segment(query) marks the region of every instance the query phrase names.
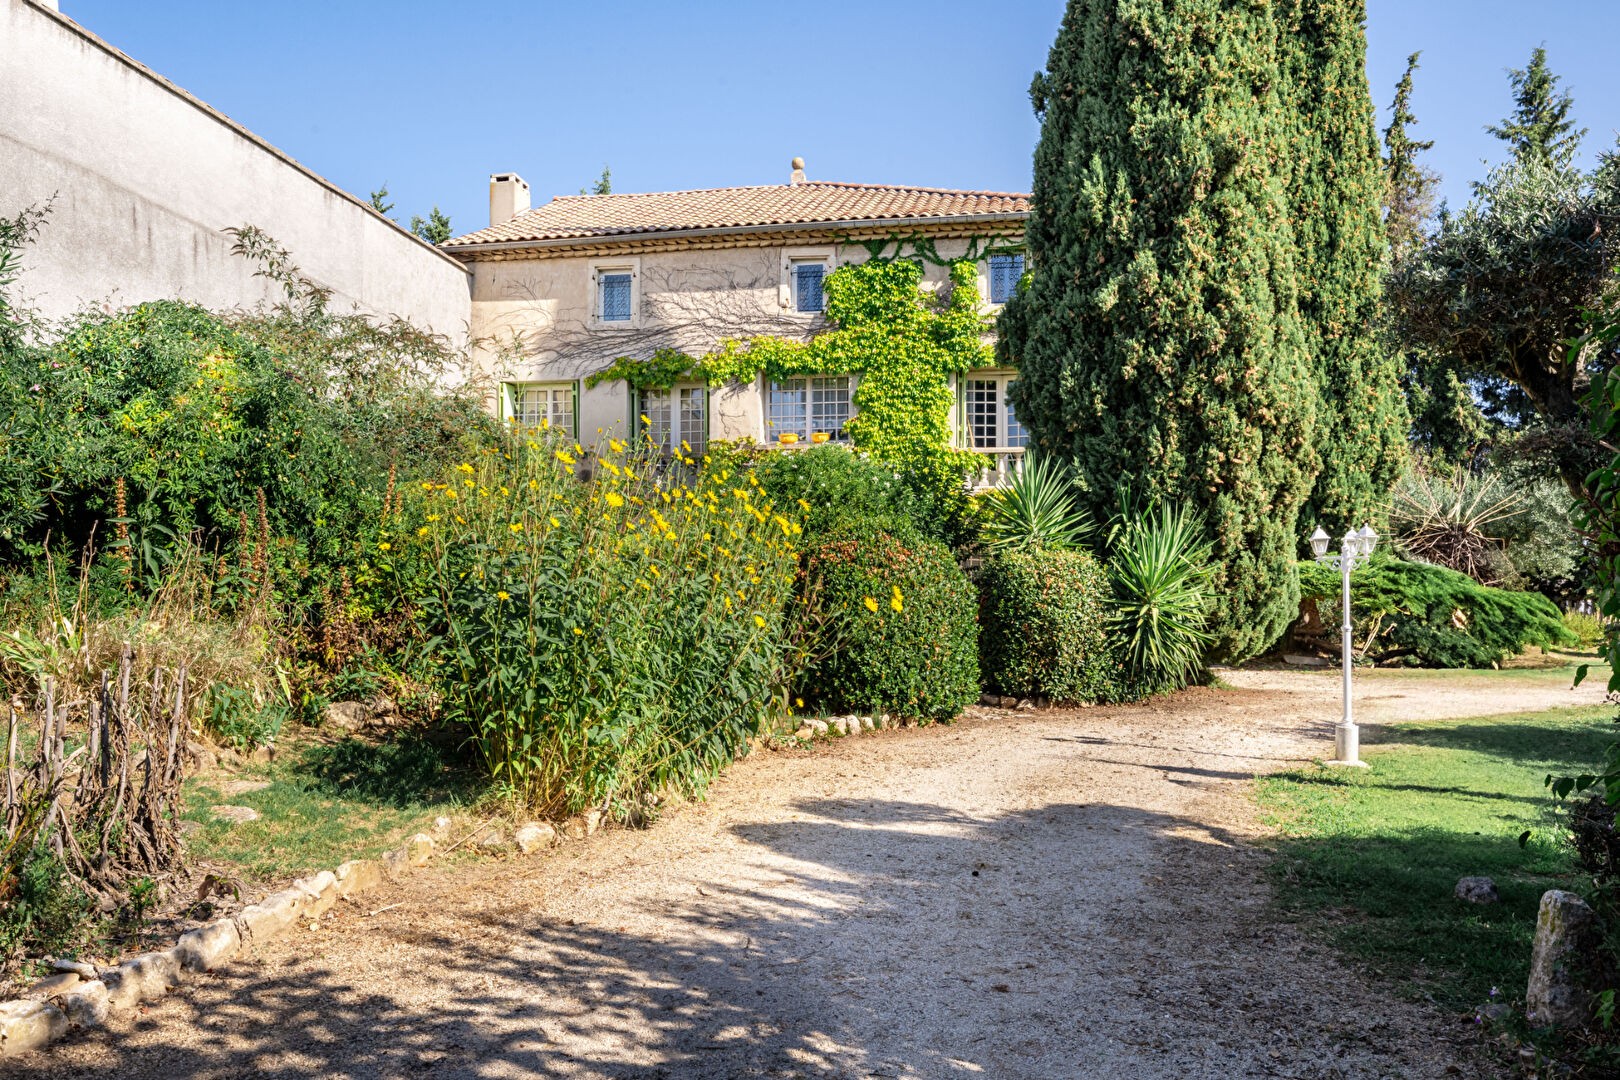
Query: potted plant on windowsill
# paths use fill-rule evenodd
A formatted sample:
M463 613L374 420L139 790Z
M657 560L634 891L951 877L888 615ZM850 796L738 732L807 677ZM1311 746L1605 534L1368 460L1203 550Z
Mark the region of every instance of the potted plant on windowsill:
M798 443L799 439L798 433L788 432L781 432L778 436L778 442L782 445L793 445Z
M811 441L816 444L826 443L830 437L830 433L818 431L811 434Z

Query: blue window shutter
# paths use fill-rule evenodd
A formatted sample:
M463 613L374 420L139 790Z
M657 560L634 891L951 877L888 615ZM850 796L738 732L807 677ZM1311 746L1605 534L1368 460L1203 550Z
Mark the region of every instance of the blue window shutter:
M1021 253L1008 255L993 255L990 260L990 283L991 301L998 304L1004 303L1016 293L1017 285L1024 272L1024 257Z
M798 312L821 312L824 308L823 283L825 268L824 263L806 263L794 264L795 307Z
M601 318L605 321L629 321L631 317L631 275L627 273L602 274L600 279L601 295Z

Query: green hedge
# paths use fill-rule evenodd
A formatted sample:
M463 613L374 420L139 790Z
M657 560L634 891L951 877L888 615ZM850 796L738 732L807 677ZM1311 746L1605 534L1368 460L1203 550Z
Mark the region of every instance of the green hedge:
M925 539L903 522L862 519L844 522L807 546L803 560L803 585L815 628L810 657L794 692L811 706L831 712L889 713L924 720L950 719L978 697L977 601L972 587L945 545Z
M1354 571L1351 578L1353 615L1359 640L1378 626L1369 654L1375 662L1402 660L1413 665L1446 668L1488 668L1530 646L1573 646L1579 641L1564 625L1558 608L1540 593L1518 592L1483 586L1461 573L1429 564L1380 558ZM1310 561L1299 565L1302 595L1308 599L1329 600L1336 609L1341 587L1338 571ZM1324 620L1331 624L1339 621L1330 611Z
M1081 551L1036 550L1001 553L989 559L980 578L981 608L980 664L987 685L1004 694L1046 696L1058 701L1116 700L1125 695L1118 661L1107 632L1109 585L1104 569L1091 554Z
M787 512L799 514L807 535L822 534L845 522L859 519L898 518L917 523L925 511L913 489L894 468L878 462L869 456L838 445L823 445L800 451L763 453L755 466L755 473L772 502Z

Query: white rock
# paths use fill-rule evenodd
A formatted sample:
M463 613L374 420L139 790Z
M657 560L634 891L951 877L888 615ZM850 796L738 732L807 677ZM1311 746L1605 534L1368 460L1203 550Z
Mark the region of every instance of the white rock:
M297 919L304 895L292 890L283 890L243 909L237 917L239 930L245 939L264 940L278 936Z
M550 846L556 841L556 831L551 825L531 821L519 827L514 834L514 840L520 852L530 854Z
M65 1034L68 1028L67 1016L59 1009L42 1001L21 1000L0 1003L0 1058L12 1058L44 1046Z
M338 898L335 875L330 871L323 870L313 875L295 880L292 885L292 889L303 895L299 906L299 914L316 917L330 909L336 902Z
M109 1011L107 986L100 979L83 983L64 998L62 1006L71 1027L78 1029L86 1029L100 1026L105 1020Z
M70 992L82 982L81 976L76 972L64 972L46 978L32 984L19 996L25 999L46 1001Z
M377 860L351 860L340 865L334 873L336 895L340 898L363 893L376 887L383 880L383 864Z
M408 864L413 867L425 866L436 848L433 838L429 834L419 832L411 837L406 843L403 849Z
M1592 1003L1598 980L1596 966L1602 953L1603 929L1596 912L1578 895L1558 889L1544 892L1539 909L1526 997L1526 1015L1532 1026L1583 1027L1592 1019Z
M180 936L175 949L182 967L190 971L200 973L212 971L235 955L241 944L240 932L233 920L223 919Z
M217 817L235 824L241 824L254 821L260 818L259 812L249 807L237 805L216 805L210 807L211 812Z
M103 981L107 987L109 1008L119 1010L162 997L169 989L179 984L182 970L174 950L144 954L136 957L103 974Z

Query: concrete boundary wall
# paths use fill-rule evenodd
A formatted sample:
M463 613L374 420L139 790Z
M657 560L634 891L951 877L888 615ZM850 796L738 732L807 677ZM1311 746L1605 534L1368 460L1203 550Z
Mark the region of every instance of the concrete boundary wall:
M93 303L124 306L158 298L184 298L219 310L279 299L279 286L253 275L254 265L231 254L227 227L255 224L289 250L306 275L333 291L335 307L401 317L463 343L470 318L470 278L462 263L428 245L228 118L55 11L26 0L0 0L0 216L56 198L48 223L24 257L23 292L46 317L60 317Z

